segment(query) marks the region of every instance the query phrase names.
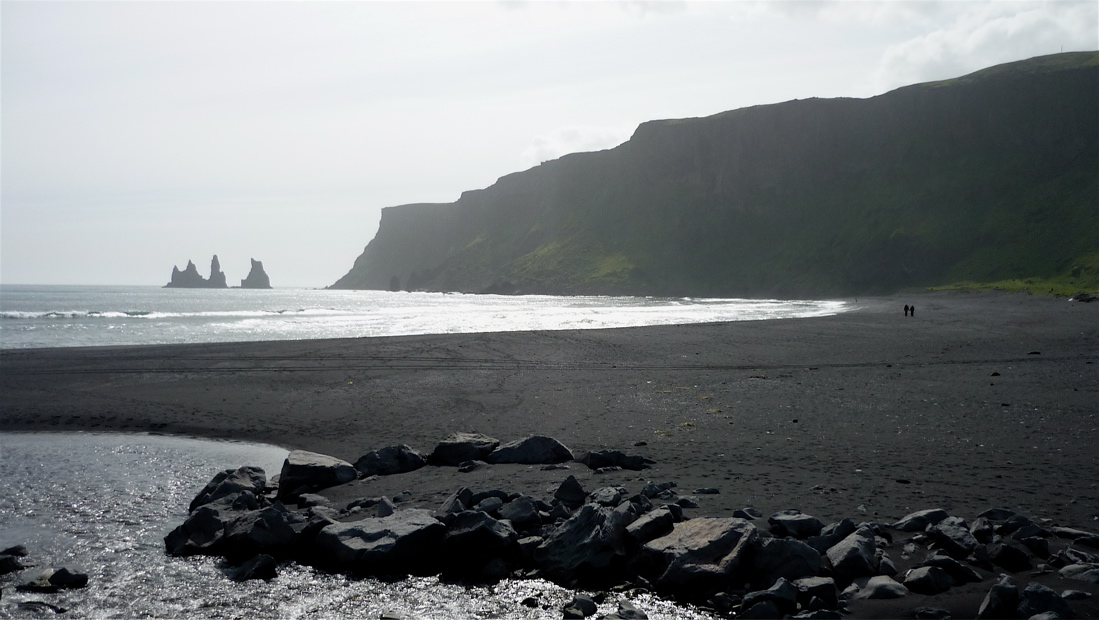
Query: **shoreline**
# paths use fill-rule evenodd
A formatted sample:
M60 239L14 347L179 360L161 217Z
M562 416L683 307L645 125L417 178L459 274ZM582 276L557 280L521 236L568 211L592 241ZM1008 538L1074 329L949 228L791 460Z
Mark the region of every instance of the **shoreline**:
M352 339L0 351L0 429L7 431L73 430L156 433L254 441L327 454L353 462L368 451L403 443L426 453L453 431L482 432L506 442L533 434L553 435L576 452L613 448L656 460L643 479L677 481L681 489L718 486L722 494L705 498L703 513L721 515L751 504L767 513L793 507L827 518L863 513L883 521L931 506L973 515L989 507L1006 507L1087 528L1099 520L1099 472L1091 451L1099 442L1095 404L1099 391L1099 306L1051 298L995 293L927 293L916 296L862 299L857 309L828 317L577 331L507 332ZM504 472L499 465L467 474L441 470L422 483L434 490L524 477L541 486L546 472ZM403 490L419 481L404 473L378 486ZM604 477L606 483L636 481L637 473L617 472ZM905 302L918 305L917 317L902 316ZM583 481L590 473L574 466L570 471Z
M1099 415L1099 305L1024 295L954 292L862 299L855 310L828 317L576 331L508 332L354 339L0 351L0 432L78 431L147 433L258 442L322 453L353 462L368 451L403 443L425 453L454 431L481 432L505 442L536 434L553 436L577 453L608 448L653 459L650 470L597 473L574 461L564 470L542 470L540 466L489 465L461 474L455 468L430 466L405 474L360 480L322 491L336 506L361 498L408 494L401 507L436 508L459 487L508 490L546 499L571 474L588 490L610 485L638 492L648 482L676 482L679 496L692 496L693 489L716 488L719 494L698 495L688 517L727 516L750 505L766 515L795 508L830 523L845 517L889 524L914 511L938 507L969 521L988 508L1007 508L1049 526L1099 529ZM957 617L973 613L995 579L986 578L935 597L858 602L851 618L898 616L924 604L949 607ZM1094 586L1020 572L1017 578L1099 593ZM1099 611L1092 601L1076 606L1086 617ZM916 317L903 316L902 307L915 303ZM900 570L920 559L901 555Z

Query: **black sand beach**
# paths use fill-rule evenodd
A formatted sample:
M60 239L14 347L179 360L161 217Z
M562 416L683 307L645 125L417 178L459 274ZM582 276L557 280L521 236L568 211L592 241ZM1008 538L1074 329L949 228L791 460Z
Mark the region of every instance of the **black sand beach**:
M135 431L259 441L328 454L353 462L367 451L402 443L426 452L453 431L476 431L507 441L538 433L556 437L576 452L614 448L656 460L651 470L596 474L575 463L569 470L543 471L536 466L495 465L466 474L435 467L340 488L332 493L338 499L412 492L412 503L434 507L459 486L508 489L545 497L570 473L589 488L617 483L636 491L647 481L675 481L683 495L698 487L716 487L721 494L701 496L691 516L729 516L734 509L753 505L765 514L794 507L828 521L847 516L888 523L914 510L937 507L970 519L990 507L1004 507L1053 524L1095 530L1099 524L1099 304L1072 303L1062 298L990 292L929 294L857 300L857 311L821 318L606 330L479 334L232 344L0 351L0 431ZM974 584L977 602L992 582ZM915 304L915 317L903 315L904 304Z

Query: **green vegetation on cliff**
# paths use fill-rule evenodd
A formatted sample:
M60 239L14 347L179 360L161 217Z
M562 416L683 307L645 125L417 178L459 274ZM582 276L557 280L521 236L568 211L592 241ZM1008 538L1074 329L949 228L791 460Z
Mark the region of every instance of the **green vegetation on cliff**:
M1070 292L1099 288L1099 52L1057 54L994 67L955 79L906 87L869 99L813 99L735 110L708 117L643 123L629 141L611 150L570 155L503 178L487 189L468 192L449 205L408 205L384 210L379 231L350 271L332 287L385 289L395 275L405 288L431 290L725 296L825 296L887 292L912 287L1023 283L1031 290Z

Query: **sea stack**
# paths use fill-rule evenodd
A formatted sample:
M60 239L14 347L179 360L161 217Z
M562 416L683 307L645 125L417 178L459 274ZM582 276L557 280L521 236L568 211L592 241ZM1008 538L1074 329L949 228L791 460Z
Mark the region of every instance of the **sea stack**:
M211 266L211 274L207 284L208 288L228 288L227 281L225 273L221 271L219 259L216 254L212 257Z
M225 274L221 271L218 256L214 255L211 262L211 274L210 279L202 278L193 262L189 260L185 269L181 271L178 267L174 267L170 282L164 287L169 288L228 288Z
M263 269L262 262L251 258L251 269L247 277L241 281L241 288L260 289L270 289L271 287L269 278Z

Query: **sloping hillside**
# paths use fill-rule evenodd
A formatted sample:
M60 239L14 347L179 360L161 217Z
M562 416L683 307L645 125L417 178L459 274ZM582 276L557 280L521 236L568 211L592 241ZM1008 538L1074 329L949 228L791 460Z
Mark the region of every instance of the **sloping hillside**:
M1061 278L1095 289L1099 274L1099 51L1052 55L993 67L961 78L906 87L869 99L809 99L736 110L702 118L642 123L628 142L608 151L570 155L503 178L489 188L464 193L456 203L408 205L384 209L378 233L335 288L386 289L396 277L402 288L427 290L723 296L825 296L878 292L963 281L989 282L1013 278Z

